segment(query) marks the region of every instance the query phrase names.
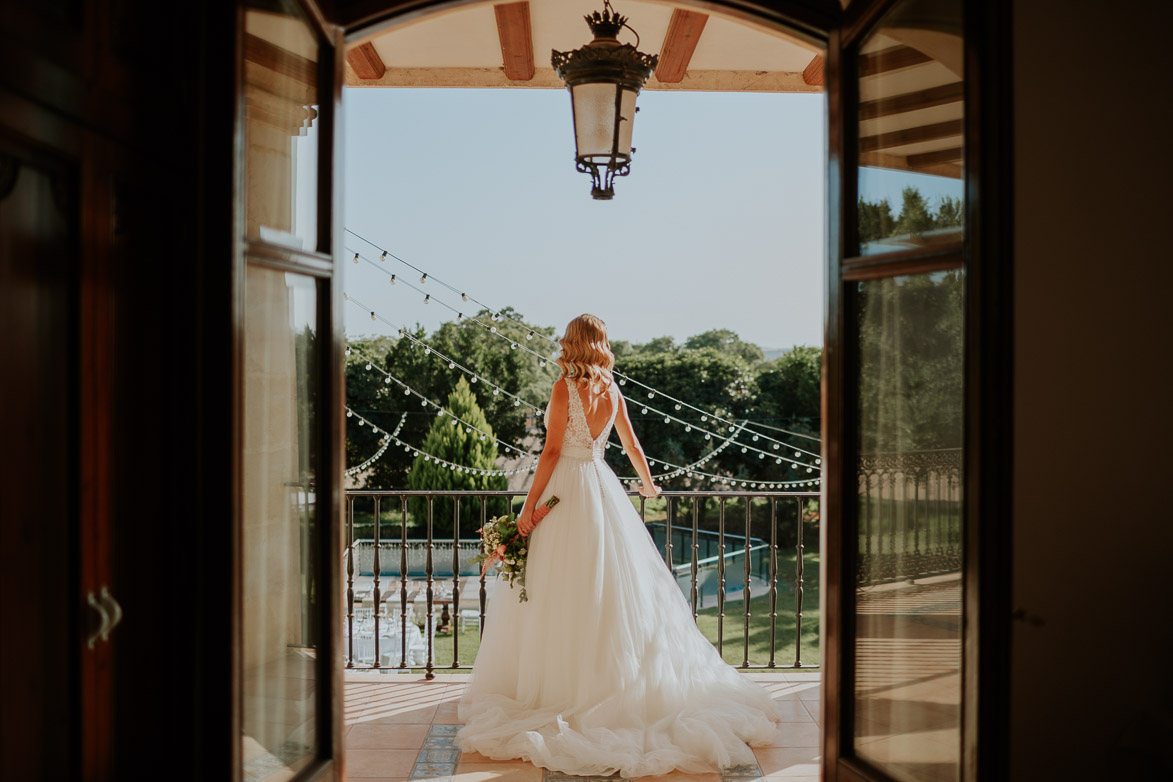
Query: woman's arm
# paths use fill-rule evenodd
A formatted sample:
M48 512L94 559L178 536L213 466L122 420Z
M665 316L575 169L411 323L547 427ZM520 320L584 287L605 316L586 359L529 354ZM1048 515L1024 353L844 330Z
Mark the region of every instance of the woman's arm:
M648 463L642 447L634 433L628 413L625 398L617 389L618 408L616 423L616 429L628 457L641 480L640 495L646 498L654 498L660 494L661 488L654 484Z
M527 496L517 523L518 530L524 536L528 536L536 526L532 519L533 512L547 485L560 456L561 447L568 419L568 390L566 382L556 381L553 387L549 412L549 423L543 448L533 482Z

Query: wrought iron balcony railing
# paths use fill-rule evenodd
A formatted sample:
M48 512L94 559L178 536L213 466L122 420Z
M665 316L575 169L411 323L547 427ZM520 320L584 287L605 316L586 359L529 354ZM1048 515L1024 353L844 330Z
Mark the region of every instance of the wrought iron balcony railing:
M960 449L864 454L859 457L857 472L859 499L859 552L856 577L860 587L960 571L962 554L961 498L962 453Z
M474 531L492 516L519 511L525 491L466 491L348 490L345 561L347 610L344 645L347 669L424 669L431 679L436 668L467 670L473 666L460 660L460 628L475 625L483 633L490 582L471 561L479 549ZM818 604L817 594L807 596L808 582L817 589L819 504L817 493L750 491L676 491L648 501L631 492L643 519L692 608L694 620L703 620L719 652L728 659L726 629L726 608L740 601L742 654L739 669L804 668L803 606ZM793 618L792 634L779 625L779 602L785 592L793 592L793 614L783 611L784 626ZM790 666L777 662L776 655L793 644L794 661ZM451 662L437 663L438 646L451 644Z

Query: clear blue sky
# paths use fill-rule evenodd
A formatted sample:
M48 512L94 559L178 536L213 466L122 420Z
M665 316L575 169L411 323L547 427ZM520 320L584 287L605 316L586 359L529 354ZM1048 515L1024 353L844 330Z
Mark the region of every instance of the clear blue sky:
M635 154L631 176L617 180L613 202L592 201L589 176L575 172L569 95L561 90L443 90L356 88L345 93L345 222L348 227L494 307L513 306L533 322L561 329L572 316L591 311L607 321L612 338L639 342L667 334L679 340L713 328L727 328L768 349L821 343L824 240L824 99L822 95L643 92L634 133ZM347 264L344 288L394 321L433 328L453 315L364 264ZM346 327L351 336L390 331L352 305L346 305ZM881 187L898 210L900 186L936 178L886 174ZM422 287L456 306L460 298L431 283ZM389 260L389 269L418 285L418 275ZM347 247L367 254L371 249L347 235Z

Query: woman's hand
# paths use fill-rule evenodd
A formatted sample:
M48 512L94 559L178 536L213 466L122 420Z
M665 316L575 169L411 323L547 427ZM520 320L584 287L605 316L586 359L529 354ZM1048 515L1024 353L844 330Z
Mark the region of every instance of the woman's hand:
M653 484L650 488L641 483L638 491L641 497L648 499L653 499L659 496L662 490L660 486Z
M533 519L533 511L530 509L523 509L517 521L517 527L520 534L525 538L532 532L536 525Z

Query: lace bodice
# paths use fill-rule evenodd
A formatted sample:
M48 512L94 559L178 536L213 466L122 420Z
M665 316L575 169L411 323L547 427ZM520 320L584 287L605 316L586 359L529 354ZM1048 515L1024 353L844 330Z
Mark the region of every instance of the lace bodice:
M607 393L611 407L611 413L607 423L597 438L592 439L583 404L583 400L578 388L564 378L561 382L566 383L569 398L568 403L568 421L562 444L562 454L573 455L577 454L595 456L600 455L608 439L616 417L618 402L617 396L618 390L615 383L610 384ZM545 422L548 429L550 412L548 406L546 411Z

